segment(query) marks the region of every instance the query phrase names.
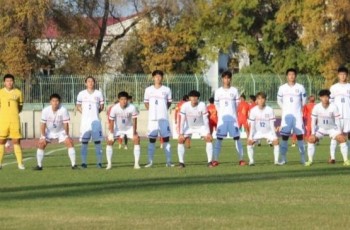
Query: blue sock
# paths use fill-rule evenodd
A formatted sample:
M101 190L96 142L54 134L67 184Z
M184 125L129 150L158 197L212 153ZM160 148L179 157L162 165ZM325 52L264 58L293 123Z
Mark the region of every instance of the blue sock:
M101 145L100 143L96 144L95 142L95 150L97 162L97 164L101 164L102 162L102 150Z
M82 144L81 151L82 162L83 164L87 164L87 150L88 144Z

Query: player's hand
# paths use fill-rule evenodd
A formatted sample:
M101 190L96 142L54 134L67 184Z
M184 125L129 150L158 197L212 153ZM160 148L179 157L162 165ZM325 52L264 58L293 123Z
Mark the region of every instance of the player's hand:
M114 134L110 132L109 133L107 139L110 141L114 141Z
M134 133L133 137L134 143L135 141L139 142L139 138L140 140L138 133Z
M184 135L179 135L178 140L179 138L179 142L184 142L185 140L185 139Z
M43 135L41 135L40 138L40 140L46 140L46 137Z
M207 141L212 141L213 139L211 134L210 133L208 134L207 135L206 137Z

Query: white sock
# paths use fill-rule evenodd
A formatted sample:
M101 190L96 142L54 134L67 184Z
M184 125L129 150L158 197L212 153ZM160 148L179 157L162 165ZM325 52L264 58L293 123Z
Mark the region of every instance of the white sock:
M287 162L286 154L288 149L288 141L282 140L280 145L280 149L281 159L283 162Z
M154 154L155 150L155 143L153 143L149 142L148 147L148 163L152 163L153 161Z
M87 164L87 150L88 144L82 144L81 151L82 162L83 164Z
M348 147L347 142L343 142L345 143L342 143L338 146L340 146L340 150L342 154L344 162L348 160Z
M315 144L313 143L308 143L308 161L313 162L313 159L315 151Z
M140 145L134 145L134 157L135 163L133 164L138 165L139 165L140 153Z
M76 165L76 153L74 148L72 147L70 148L68 148L68 155L70 159L71 163L72 166Z
M235 145L237 153L239 160L239 161L243 160L243 149L241 140L235 140Z
M222 140L218 139L217 139L215 143L215 144L213 152L213 157L214 161L218 161L218 158L220 154L221 150Z
M249 163L254 164L254 150L252 145L247 145L247 152L249 160Z
M178 155L179 163L184 163L184 159L185 149L184 144L182 144L178 143Z
M37 149L37 155L36 153L37 161L37 165L40 167L42 167L42 163L44 156L44 150L42 149Z
M169 142L164 142L163 145L164 152L166 156L166 163L171 163L172 161L171 146Z
M337 141L335 139L331 139L330 144L330 156L331 160L335 160L335 156L337 144Z
M97 144L95 144L95 151L97 160L97 164L101 164L102 162L102 150L101 143Z
M206 151L207 155L208 163L211 162L212 162L213 154L213 146L212 142L206 142Z
M112 145L107 145L106 148L106 156L108 165L111 165L112 163L113 149Z
M277 163L279 162L279 160L280 146L278 145L274 145L274 162Z

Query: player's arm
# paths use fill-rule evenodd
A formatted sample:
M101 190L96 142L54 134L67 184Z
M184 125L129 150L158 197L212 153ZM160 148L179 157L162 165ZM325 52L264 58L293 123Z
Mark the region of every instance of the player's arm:
M42 122L41 121L40 130L40 134L41 132L40 139L45 139L46 134L45 136L46 130L46 123Z
M206 107L204 107L204 110L202 114L203 118L204 125L207 133L207 139L208 137L211 141L212 139L212 137L210 131L209 123L208 112Z
M82 112L82 97L80 92L77 97L76 108L76 110L80 112L81 114Z
M311 119L311 134L314 135L315 135L316 129L317 118L317 114L316 107L312 110Z
M21 113L23 108L23 95L21 91L20 90L20 95L18 103L18 109L19 113Z
M302 106L304 106L306 104L307 100L307 96L306 91L304 87L302 87L301 98L302 102Z
M77 104L76 106L76 110L80 112L81 114L82 112L82 108L81 104Z
M276 117L275 119L275 115L273 112L273 117L271 118L269 122L270 122L270 126L273 132L274 130L274 133L276 129L275 125Z
M149 110L149 98L150 100L149 95L148 90L149 92L148 87L145 91L144 98L144 104L147 110Z
M330 103L334 103L335 97L334 99L333 86L331 86L330 91L331 95L330 93L330 98L329 99Z
M178 107L179 106L176 106L175 111L175 124L177 124L179 113L179 111L177 110L179 110Z
M67 136L69 136L69 122L65 122L64 125L64 129Z
M255 127L256 123L255 125L256 121L255 123L255 117L253 113L250 113L248 120L249 126L249 135L248 139L252 140L253 133L256 129Z
M169 91L167 97L167 108L169 109L171 105L172 101L172 93L169 87Z
M99 109L99 113L103 111L104 109L104 104L100 104Z
M282 109L283 107L283 93L281 88L283 87L279 87L278 93L277 96L277 102L280 108Z

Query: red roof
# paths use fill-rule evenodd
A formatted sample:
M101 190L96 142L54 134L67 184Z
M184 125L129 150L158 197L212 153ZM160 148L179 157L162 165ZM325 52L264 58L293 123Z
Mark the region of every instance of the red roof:
M60 31L59 27L55 21L56 20L49 20L44 28L42 36L43 38L52 39L58 38L60 35ZM93 37L98 37L99 35L99 29L95 23L89 18L85 17L87 18L84 18L84 22L89 30L89 35ZM137 14L133 14L133 15L122 17L114 18L116 17L109 17L107 20L107 27L127 20L135 17L139 15ZM98 21L98 26L102 26L102 18L96 18Z

